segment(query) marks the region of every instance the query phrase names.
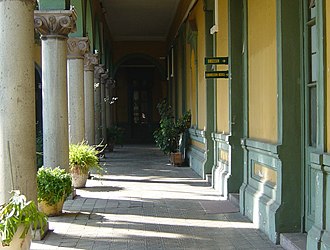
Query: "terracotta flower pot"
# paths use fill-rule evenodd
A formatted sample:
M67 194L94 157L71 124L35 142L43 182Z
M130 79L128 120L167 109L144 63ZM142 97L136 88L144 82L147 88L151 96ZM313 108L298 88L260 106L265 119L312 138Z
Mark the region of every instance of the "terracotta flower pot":
M72 184L74 188L78 188L85 187L88 177L88 173L84 173L80 170L80 166L73 166L70 171L72 178Z
M173 154L173 151L170 155L170 160L172 164L173 165L177 166L181 166L183 162L183 160L181 152L174 152Z
M31 228L24 238L20 238L21 235L24 229L24 227L23 226L19 226L9 246L8 246L3 247L0 241L0 250L29 250L30 248L31 243L32 239Z
M41 211L46 215L50 217L53 216L57 216L62 214L63 205L64 203L64 198L57 203L53 205L50 205L45 201L38 202L38 207L39 211Z

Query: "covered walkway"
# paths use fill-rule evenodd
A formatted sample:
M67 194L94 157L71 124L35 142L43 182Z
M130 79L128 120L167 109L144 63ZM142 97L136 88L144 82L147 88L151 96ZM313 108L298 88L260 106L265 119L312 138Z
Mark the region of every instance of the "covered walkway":
M209 187L207 183L203 180L188 167L174 167L168 164L168 158L157 149L151 146L126 146L106 155L104 163L108 174L101 176L93 175L92 179L88 180L87 187L77 190L77 197L73 200L66 201L64 209L65 213L59 217L49 218L51 231L47 235L43 241L36 241L32 243L31 249L128 249L261 249L276 249L280 248L268 240L266 235L257 230L255 226L245 218L241 216L236 207L227 201L219 201L216 191Z

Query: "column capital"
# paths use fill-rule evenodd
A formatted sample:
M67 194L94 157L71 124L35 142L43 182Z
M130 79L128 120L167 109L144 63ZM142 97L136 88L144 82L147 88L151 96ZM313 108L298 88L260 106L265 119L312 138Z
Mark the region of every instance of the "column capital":
M116 87L115 86L116 81L112 78L110 77L106 80L105 85L106 83L106 88L110 88L109 89Z
M95 78L100 78L102 73L103 75L105 72L105 66L102 64L97 64L99 65L95 65L94 70L94 74Z
M62 10L58 11L54 10L49 11L41 10L43 11L35 10L34 13L34 24L35 28L41 35L41 39L58 38L67 39L67 35L72 32L76 32L76 23L77 15L74 10Z
M106 84L109 78L109 73L107 69L102 75L101 73L101 84Z
M98 58L98 54L86 53L84 56L84 70L87 71L94 71L95 64L96 65L97 65L99 60Z
M86 37L69 37L67 41L68 49L68 53L67 55L68 59L83 59L85 54L85 53L89 52L89 39Z

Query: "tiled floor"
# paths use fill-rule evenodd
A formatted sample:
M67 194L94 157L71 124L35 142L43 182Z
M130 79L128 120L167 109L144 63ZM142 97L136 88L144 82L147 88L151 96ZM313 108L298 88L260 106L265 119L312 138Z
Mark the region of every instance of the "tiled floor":
M63 216L49 218L51 230L43 240L33 242L31 248L44 250L53 249L135 249L230 249L282 249L268 240L266 236L254 227L255 226L228 204L218 200L217 193L202 180L188 167L174 167L168 164L168 158L157 149L151 146L126 146L122 148L116 148L114 153L107 154L104 165L108 173L102 176L93 175L93 179L88 180L86 188L77 190L77 197L73 200L66 201Z

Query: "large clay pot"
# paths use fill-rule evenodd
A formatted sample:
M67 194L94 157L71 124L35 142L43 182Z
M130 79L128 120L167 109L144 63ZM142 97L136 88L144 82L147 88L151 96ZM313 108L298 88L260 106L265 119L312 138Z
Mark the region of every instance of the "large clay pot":
M172 152L170 155L170 160L172 164L173 165L177 166L181 166L183 162L183 160L181 152Z
M63 205L64 203L64 198L57 203L53 205L50 205L45 201L38 202L38 207L39 211L41 211L46 215L50 217L53 216L57 216L62 214Z
M88 177L89 176L88 173L82 173L80 169L80 166L73 166L75 167L71 167L70 171L72 178L72 184L74 188L78 188L85 187Z
M31 228L24 238L20 238L24 228L23 226L19 226L9 246L7 246L3 247L0 241L0 250L29 250L30 248L31 243L32 239Z

